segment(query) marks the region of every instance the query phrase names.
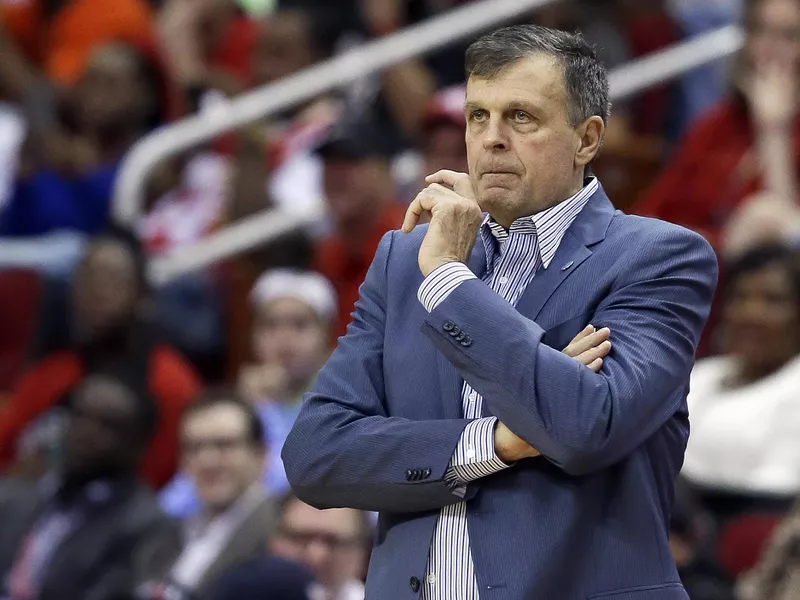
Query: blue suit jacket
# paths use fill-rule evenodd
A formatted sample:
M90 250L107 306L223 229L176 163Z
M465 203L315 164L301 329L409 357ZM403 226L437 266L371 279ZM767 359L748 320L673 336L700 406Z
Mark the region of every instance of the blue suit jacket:
M514 309L479 279L463 283L429 315L415 297L422 279L416 259L426 227L418 227L410 235L394 231L384 236L360 293L353 320L307 398L282 453L290 483L300 498L320 508L345 506L380 512L379 529L369 569L367 598L379 600L412 600L424 573L438 510L458 500L443 478L464 427L460 397L463 378L484 397L484 416L495 415L543 454L468 485L468 530L482 600L686 600L668 545L668 526L675 478L680 469L689 432L686 397L696 346L709 311L717 276L716 256L702 237L680 227L615 211L602 189L593 196L566 233L550 267L537 273ZM598 375L559 351L589 323L611 328L612 351ZM480 277L486 269L484 247L478 240L468 266ZM466 348L445 332L445 322L454 323L473 340Z

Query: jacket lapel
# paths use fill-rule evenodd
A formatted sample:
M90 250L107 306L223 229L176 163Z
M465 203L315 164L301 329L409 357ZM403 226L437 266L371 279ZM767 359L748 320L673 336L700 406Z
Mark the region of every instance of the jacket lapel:
M553 259L547 269L540 268L526 288L516 306L517 310L529 319L536 320L542 309L558 288L592 253L590 247L604 239L615 210L605 193L601 185L590 199L565 233Z
M444 412L444 419L458 419L463 418L463 410L461 396L464 381L456 369L444 356L441 352L435 351L437 361L441 399ZM478 278L482 278L486 271L486 251L479 233L468 263L468 267Z

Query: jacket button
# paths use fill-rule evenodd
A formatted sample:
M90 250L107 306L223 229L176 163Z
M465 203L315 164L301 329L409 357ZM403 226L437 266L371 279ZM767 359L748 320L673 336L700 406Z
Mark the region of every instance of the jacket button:
M443 324L443 330L447 332L448 332L452 331L455 327L455 323L449 320Z
M449 335L452 335L450 336L455 337L462 333L460 328L456 326L457 327L454 327L452 331L449 332Z
M418 578L416 577L411 577L409 583L411 590L415 593L419 591L420 587L420 582Z
M460 344L464 347L467 347L471 346L472 342L471 338L469 336L465 336L464 339L460 340Z
M431 469L425 469L423 473L423 478L426 479L430 477L431 473Z
M413 471L410 469L406 471L405 476L405 477L407 481L411 481L413 479L414 475Z
M467 336L463 331L459 333L455 338L456 341L460 342L467 338Z

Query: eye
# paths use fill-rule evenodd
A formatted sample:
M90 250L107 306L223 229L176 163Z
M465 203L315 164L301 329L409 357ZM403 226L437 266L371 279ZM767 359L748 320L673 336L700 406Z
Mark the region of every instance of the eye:
M479 109L471 112L470 115L470 120L478 122L482 122L488 117L487 113L483 110Z
M513 118L515 122L520 123L527 123L531 121L531 117L525 112L521 110L515 110L513 113Z

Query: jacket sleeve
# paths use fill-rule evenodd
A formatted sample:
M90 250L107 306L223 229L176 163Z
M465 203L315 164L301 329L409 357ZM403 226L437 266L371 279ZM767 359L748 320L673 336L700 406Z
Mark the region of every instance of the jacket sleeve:
M707 317L716 284L717 264L713 251L699 235L671 226L649 236L647 252L630 252L630 262L589 321L597 327L610 327L612 348L600 373L595 373L573 359L541 343L545 331L532 320L527 319L478 280L464 281L427 317L422 329L474 389L481 393L494 415L568 474L579 475L599 470L626 457L661 427L684 402L697 343ZM444 332L449 321L471 337L473 343L466 348Z
M387 298L387 269L392 243L392 233L388 233L382 240L361 289L352 322L328 362L320 372L313 391L307 395L300 413L285 443L282 453L288 479L299 499L320 508L349 507L371 511L414 512L437 509L462 500L444 476L468 420L446 420L416 421L390 416L386 408L383 355ZM468 498L475 487L471 485L466 493ZM396 378L412 375L395 373Z

